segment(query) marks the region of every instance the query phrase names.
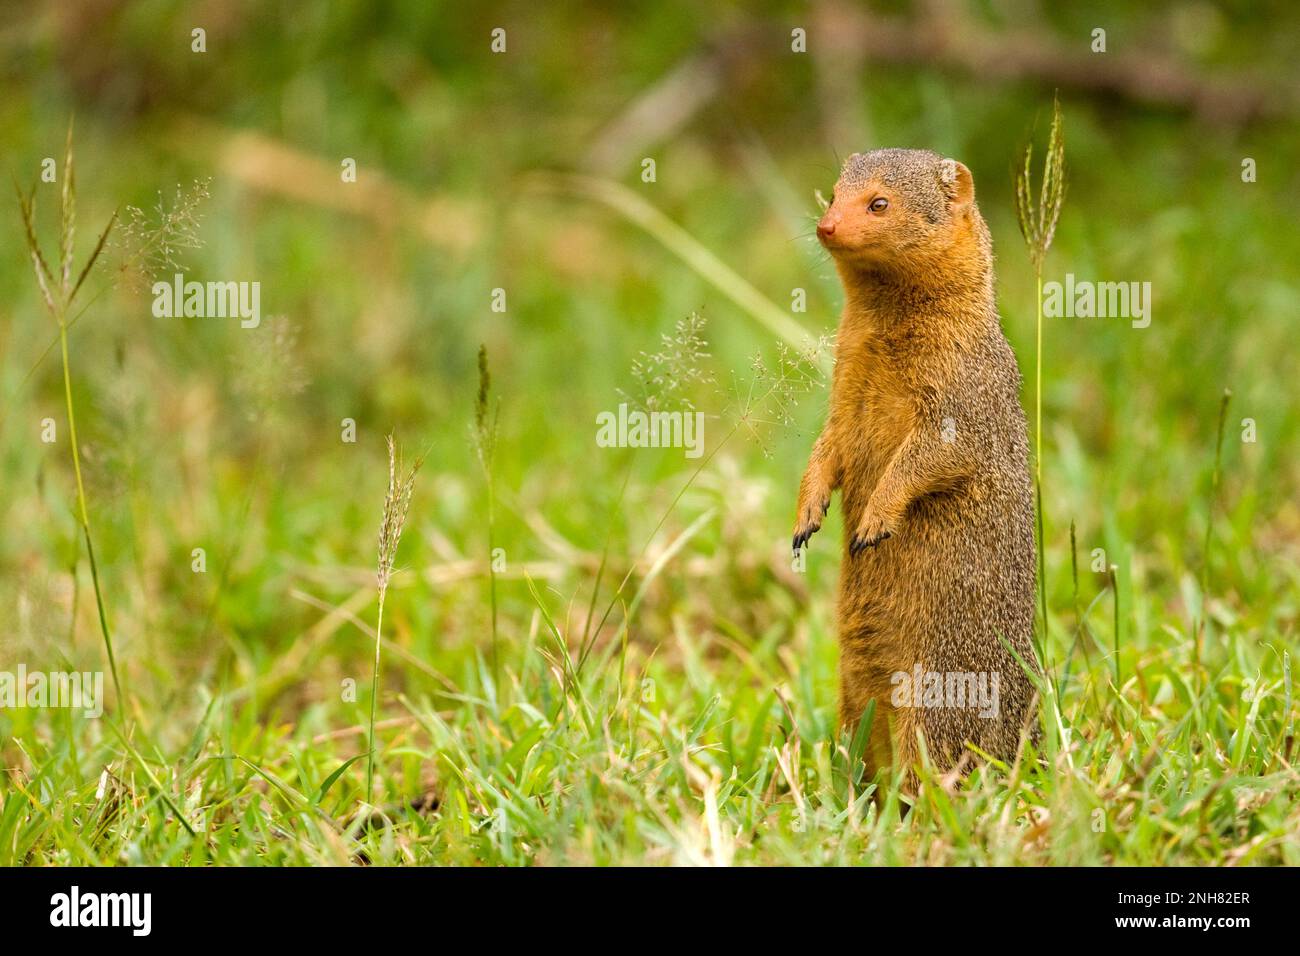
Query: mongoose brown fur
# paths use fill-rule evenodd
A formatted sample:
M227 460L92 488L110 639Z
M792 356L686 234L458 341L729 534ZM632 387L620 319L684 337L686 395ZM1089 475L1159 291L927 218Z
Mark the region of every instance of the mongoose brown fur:
M865 757L868 775L891 764L904 770L906 787L914 792L921 744L939 770L968 767L969 743L1000 759L1011 760L1033 721L1034 686L998 635L1037 673L1033 646L1035 575L1033 509L1025 416L1019 403L1020 372L996 313L991 235L976 205L972 175L963 164L928 151L884 149L848 157L817 232L833 259L847 297L837 335L829 414L799 489L793 547L797 550L818 530L834 490L840 489L845 533L838 605L841 722L852 732L872 699L877 705ZM917 673L974 694L968 674L996 683L996 715L982 717L979 705L952 706L958 695L922 697L922 687L896 707L896 691Z

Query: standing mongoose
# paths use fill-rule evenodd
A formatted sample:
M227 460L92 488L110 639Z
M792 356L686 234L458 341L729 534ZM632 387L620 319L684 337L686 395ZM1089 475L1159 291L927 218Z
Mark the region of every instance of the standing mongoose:
M962 163L922 150L884 149L848 157L817 231L837 268L847 298L838 330L828 421L815 443L799 491L793 545L798 551L819 528L834 489L841 491L845 535L838 607L841 722L852 732L872 699L877 705L865 757L868 774L891 764L904 770L906 788L914 793L921 745L940 771L969 766L969 743L1002 760L1014 759L1023 733L1032 735L1034 686L1007 645L1037 674L1031 638L1034 626L1035 545L1026 420L1019 403L1020 373L996 313L991 237L975 202L972 174Z

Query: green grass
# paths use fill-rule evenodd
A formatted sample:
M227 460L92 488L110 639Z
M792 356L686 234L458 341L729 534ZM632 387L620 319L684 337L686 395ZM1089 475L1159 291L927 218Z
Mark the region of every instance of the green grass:
M795 489L826 406L820 385L772 391L781 341L831 330L840 304L833 270L801 234L834 175L833 146L928 145L967 163L995 239L1002 319L1028 381L1035 356L1034 272L1016 229L1012 170L1037 116L1041 141L1052 91L898 70L876 76L856 109L879 144L822 143L811 67L778 59L729 103L653 147L660 181L643 185L634 164L610 187L536 172L573 172L601 124L694 48L686 8L667 3L627 22L590 10L549 14L511 37L519 56L498 63L471 53L490 27L412 8L377 26L331 5L308 20L214 28L207 62L156 41L190 29L183 12L118 14L77 57L118 80L36 65L62 42L45 21L15 27L28 45L0 111L6 163L25 190L77 114L77 221L92 224L211 176L195 248L175 250L193 279L261 280L264 324L152 318L149 296L118 280L113 243L81 293L92 306L67 326L68 380L13 208L0 227L0 668L108 670L94 592L101 590L123 691L100 721L62 710L0 709L0 864L854 864L1300 864L1300 792L1294 738L1300 526L1293 346L1300 287L1293 124L1208 135L1191 119L1063 96L1070 190L1043 276L1152 281L1156 303L1148 330L1114 320L1044 320L1042 394L1047 677L1041 750L958 781L930 780L906 817L893 780L854 780L853 739L836 728L834 602L841 528L837 501L798 575L787 555ZM708 415L706 456L596 449L594 416L637 390L631 365L695 311L706 317L707 356L681 393ZM375 541L385 502L388 433L425 454L384 607L372 798L392 825L363 813L376 637ZM357 157L361 184L401 184L404 204L355 209L344 185L312 187L311 161L334 173L342 156ZM60 183L37 185L36 233L56 236ZM267 186L240 178L240 159L268 170L267 143L293 147ZM586 48L596 84L566 65L585 30L607 38ZM1267 52L1270 27L1245 23L1231 42ZM217 147L256 131L223 155L188 120L215 123ZM479 397L478 344L491 359L491 392ZM1240 183L1241 157L1258 158L1260 182ZM485 419L494 421L489 469L479 459ZM83 549L85 523L94 528L94 581ZM789 311L793 288L807 289L808 312ZM340 441L342 419L357 420L357 443ZM56 420L58 441L40 442L42 419ZM505 569L490 573L490 547L504 549ZM75 408L79 464L65 432ZM507 312L490 309L496 287L507 289ZM430 793L437 809L400 809Z

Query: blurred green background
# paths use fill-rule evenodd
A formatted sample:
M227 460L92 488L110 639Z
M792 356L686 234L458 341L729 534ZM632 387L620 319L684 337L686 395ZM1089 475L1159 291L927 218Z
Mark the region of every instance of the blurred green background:
M930 148L967 163L995 239L1001 317L1033 396L1034 279L1012 211L1012 170L1026 142L1043 143L1054 90L1064 105L1069 193L1044 278L1152 282L1153 322L1139 331L1120 319L1047 319L1043 378L1049 585L1055 610L1071 606L1069 523L1076 523L1085 601L1105 585L1086 565L1095 547L1120 567L1127 662L1197 612L1219 395L1231 387L1213 562L1216 621L1248 641L1293 640L1297 587L1296 327L1300 311L1300 161L1294 44L1300 13L1289 3L791 3L703 5L659 0L631 4L194 2L8 4L0 21L0 140L6 172L35 193L46 256L56 255L58 186L37 181L75 117L79 260L115 208L152 206L206 180L198 249L178 251L188 279L261 281L262 327L244 331L234 319L154 319L148 294L117 280L112 248L89 282L98 296L71 333L72 377L97 554L126 681L148 706L194 708L195 687L251 680L260 715L327 729L354 723L359 706L338 703L337 684L350 675L368 687L370 639L328 610L371 616L375 538L387 475L383 437L392 430L410 454L427 448L386 622L392 642L427 668L389 657L384 680L390 692L439 693L439 675L470 683L489 632L485 487L471 443L478 345L486 344L499 412L496 537L509 562L500 584L502 633L516 645L540 625L522 571L540 581L555 614L581 622L603 549L619 579L695 467L677 451L638 452L620 505L627 455L595 448L595 414L617 407L635 359L693 311L706 318L712 378L690 396L709 417L709 448L726 431L733 381L747 382L753 354L774 355L776 335L656 236L581 188L558 190L539 173L571 172L616 183L659 211L786 313L795 288L807 289L808 311L791 315L814 337L834 330L839 282L810 235L816 189L828 194L843 155L884 145ZM795 647L817 698L834 707L833 597L839 510L813 544L806 581L788 573L794 493L826 406L823 390L801 397L791 424L727 442L670 516L648 559L709 508L719 509L648 590L631 635L648 656L675 629ZM0 649L32 661L97 666L102 650L77 532L55 325L43 311L13 202L0 227ZM44 417L59 423L56 444L39 441ZM791 52L792 29L807 29L807 54ZM31 717L0 714L6 738ZM357 443L340 441L342 419L356 419ZM339 180L344 158L356 159L358 182ZM207 550L207 574L190 570L195 547ZM1107 53L1089 50L1096 27L1107 30ZM506 53L489 49L495 27L506 29ZM1258 182L1242 183L1245 157L1257 161ZM1242 419L1254 419L1259 440L1242 443ZM206 53L191 51L193 28L206 30ZM491 310L492 289L506 289L507 311ZM642 158L655 159L656 182L641 181Z

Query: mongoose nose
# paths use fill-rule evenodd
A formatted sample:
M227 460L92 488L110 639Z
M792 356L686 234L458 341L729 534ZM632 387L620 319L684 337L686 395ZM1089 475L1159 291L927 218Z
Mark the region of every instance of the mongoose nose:
M836 227L834 222L823 219L817 224L817 232L819 236L825 238L834 234Z

